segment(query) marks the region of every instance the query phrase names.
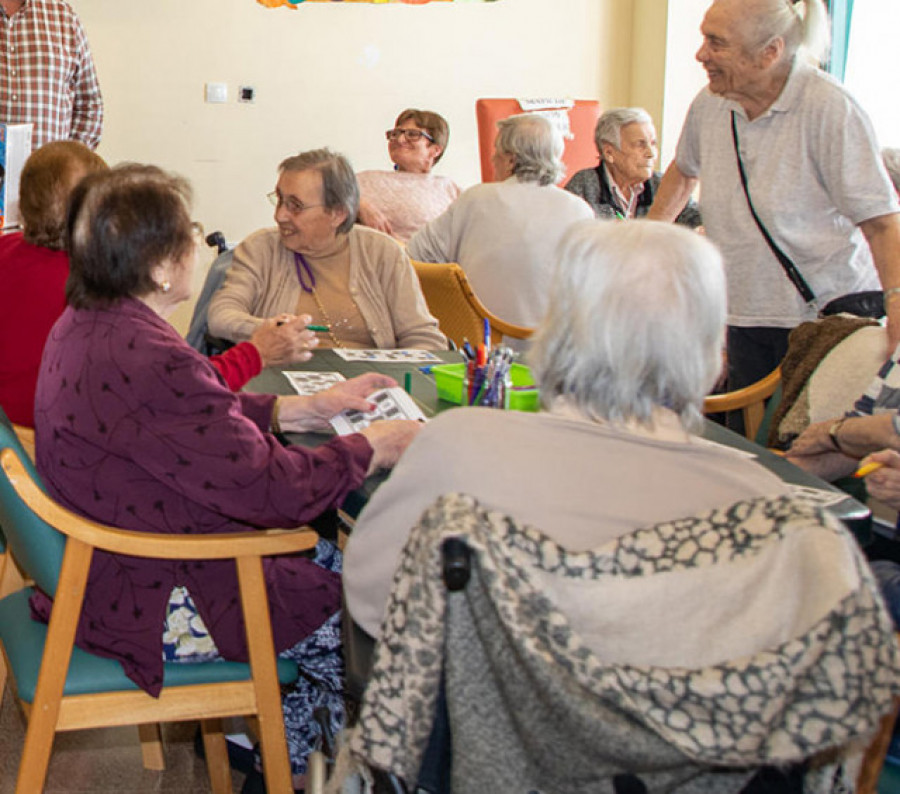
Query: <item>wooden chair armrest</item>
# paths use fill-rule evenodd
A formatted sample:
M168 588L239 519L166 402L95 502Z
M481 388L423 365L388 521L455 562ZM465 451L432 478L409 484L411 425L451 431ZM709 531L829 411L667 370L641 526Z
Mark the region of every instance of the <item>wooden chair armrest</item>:
M722 394L707 396L704 401L703 413L715 413L739 409L752 402L766 399L772 395L781 381L781 371L780 366L760 380L746 387Z
M35 432L33 428L23 426L14 424L13 429L20 442L32 461L35 459Z
M473 290L467 280L460 279L460 287L478 314L487 319L492 327L504 335L519 339L526 339L532 336L534 329L514 324L501 319L495 315L482 303ZM460 267L459 272L463 272Z
M256 530L248 532L189 535L139 532L114 528L83 518L56 503L38 487L12 449L4 449L0 455L0 464L20 498L44 521L64 533L92 547L119 554L158 559L230 559L249 556L265 556L295 553L313 548L319 539L317 533L309 528Z

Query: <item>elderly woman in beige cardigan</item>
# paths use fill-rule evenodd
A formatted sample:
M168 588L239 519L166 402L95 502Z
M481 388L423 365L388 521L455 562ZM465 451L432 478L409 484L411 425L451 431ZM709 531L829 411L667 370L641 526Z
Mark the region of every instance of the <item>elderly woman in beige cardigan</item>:
M318 344L328 347L445 349L447 342L428 310L408 257L395 241L377 231L354 225L360 195L352 168L344 156L322 148L293 156L281 162L276 190L268 196L275 206L276 228L256 232L239 245L223 286L210 302L209 329L214 336L239 342L248 338L264 319L285 314L311 316L313 324L329 329L318 333Z

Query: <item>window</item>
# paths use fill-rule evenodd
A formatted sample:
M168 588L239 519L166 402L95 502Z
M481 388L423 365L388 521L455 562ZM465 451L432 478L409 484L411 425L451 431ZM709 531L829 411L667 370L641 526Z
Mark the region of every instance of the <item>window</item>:
M850 0L832 0L835 23L839 22L840 10L837 5L848 4L852 10L852 21L846 55L845 84L872 119L880 146L900 147L900 102L896 90L896 56L893 32L900 30L900 3L895 0L867 0L855 3ZM834 56L838 55L840 32L835 33L836 46Z

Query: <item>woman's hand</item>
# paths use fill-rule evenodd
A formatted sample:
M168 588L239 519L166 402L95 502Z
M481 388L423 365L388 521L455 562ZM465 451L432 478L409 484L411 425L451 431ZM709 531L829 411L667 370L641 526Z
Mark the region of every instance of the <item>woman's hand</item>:
M307 361L312 357L312 350L320 343L315 333L305 328L311 321L310 315L300 315L282 314L276 317L266 320L254 331L249 340L258 350L264 367Z
M366 437L374 451L367 474L370 475L381 469L393 467L406 449L421 429L422 423L410 420L387 420L375 422L360 432Z
M883 468L877 470L866 476L865 480L867 491L870 496L896 510L900 510L900 453L893 450L882 450L866 457L859 465L875 462L884 464Z
M397 386L397 382L388 376L377 373L367 373L361 376L339 383L314 395L282 398L279 404L279 423L282 430L290 432L302 432L329 428L329 420L337 414L350 409L365 412L373 410L374 406L366 398L372 393L380 389Z
M358 220L361 224L385 233L389 235L393 234L391 225L387 217L376 207L369 202L364 200L360 200L358 215Z

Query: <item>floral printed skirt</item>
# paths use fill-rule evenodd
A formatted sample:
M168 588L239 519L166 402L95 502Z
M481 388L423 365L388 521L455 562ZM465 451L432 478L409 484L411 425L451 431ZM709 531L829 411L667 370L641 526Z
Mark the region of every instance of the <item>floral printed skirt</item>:
M344 725L343 662L341 640L341 616L339 611L312 634L279 655L297 662L300 672L298 680L290 689L282 691L283 712L292 773L298 776L306 771L307 757L315 747L320 735L320 726L312 717L317 709L325 708L330 716L332 730L336 735ZM191 663L211 661L219 658L218 651L186 589L178 586L170 595L163 637L163 654L166 662ZM342 573L342 554L330 543L320 540L315 550L314 563L337 573Z

